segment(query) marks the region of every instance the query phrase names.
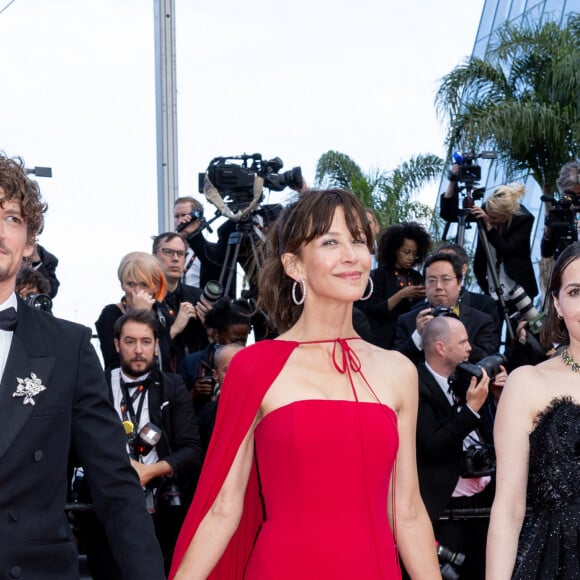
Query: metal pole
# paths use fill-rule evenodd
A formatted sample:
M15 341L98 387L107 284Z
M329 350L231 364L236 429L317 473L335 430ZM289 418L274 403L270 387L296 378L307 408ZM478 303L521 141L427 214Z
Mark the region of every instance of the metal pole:
M176 64L175 53L175 11L174 0L154 0L155 12L155 55L156 101L157 156L158 225L159 232L173 230L173 202L178 196L178 153L177 130Z

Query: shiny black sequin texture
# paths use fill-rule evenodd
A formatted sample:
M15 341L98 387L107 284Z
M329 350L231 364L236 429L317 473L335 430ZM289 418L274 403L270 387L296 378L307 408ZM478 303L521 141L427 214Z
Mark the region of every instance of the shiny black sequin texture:
M531 508L531 515L524 525L520 539L516 564L512 578L518 580L546 579L555 580L580 580L580 406L568 398L557 398L538 416L534 430L530 435L530 455L528 489L528 504Z

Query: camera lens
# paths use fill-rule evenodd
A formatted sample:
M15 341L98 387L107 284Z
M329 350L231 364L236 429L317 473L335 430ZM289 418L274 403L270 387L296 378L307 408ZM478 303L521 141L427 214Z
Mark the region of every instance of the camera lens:
M223 296L224 292L223 286L220 282L213 280L209 280L206 284L203 290L203 297L208 303L213 305L216 302Z

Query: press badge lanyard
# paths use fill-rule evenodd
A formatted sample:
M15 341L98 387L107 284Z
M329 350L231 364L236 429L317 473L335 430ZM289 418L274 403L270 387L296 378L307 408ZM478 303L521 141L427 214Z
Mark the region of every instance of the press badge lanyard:
M120 407L123 421L130 420L133 424L136 433L139 429L139 423L145 399L145 395L147 388L147 383L149 378L145 379L135 390L130 396L127 385L121 377L120 384L123 395ZM139 398L137 413L135 413L133 403Z

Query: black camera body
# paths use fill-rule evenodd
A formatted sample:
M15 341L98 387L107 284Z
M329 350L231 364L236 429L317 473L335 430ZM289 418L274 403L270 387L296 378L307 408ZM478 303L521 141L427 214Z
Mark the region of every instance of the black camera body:
M457 180L463 182L479 182L481 179L481 166L474 163L475 156L472 154L463 154L459 169L457 176Z
M295 167L288 171L279 173L283 166L282 160L278 157L268 160L263 160L261 154L256 153L252 155L244 154L238 156L216 157L210 163L207 169L207 175L209 179L221 195L230 197L232 201L228 204L233 211L246 208L253 201L253 189L255 177L260 175L264 180L264 187L276 191L281 191L286 187L300 187L302 183L301 167ZM205 174L199 173L199 192L204 194L204 186Z
M496 459L494 446L477 443L470 446L463 451L460 475L464 478L478 478L493 475L496 470Z
M570 192L566 192L566 194L557 199L547 196L542 196L540 200L552 204L544 220L545 226L550 227L550 235L552 239L557 240L555 244L556 250L554 253L555 260L564 248L578 240L578 217L580 214L580 195Z
M478 381L482 378L484 368L491 381L500 371L500 365L505 365L507 361L504 355L500 353L496 353L485 357L476 364L465 362L459 363L456 368L454 373L449 377L448 382L457 399L461 402L465 402L465 395L471 381L472 377L476 377Z
M171 477L165 477L161 482L157 490L155 497L155 505L156 509L171 508L180 508L184 506L183 495L182 491L175 478Z
M436 306L431 309L430 313L433 317L444 316L448 316L457 317L454 312L452 307L451 308L441 304Z

